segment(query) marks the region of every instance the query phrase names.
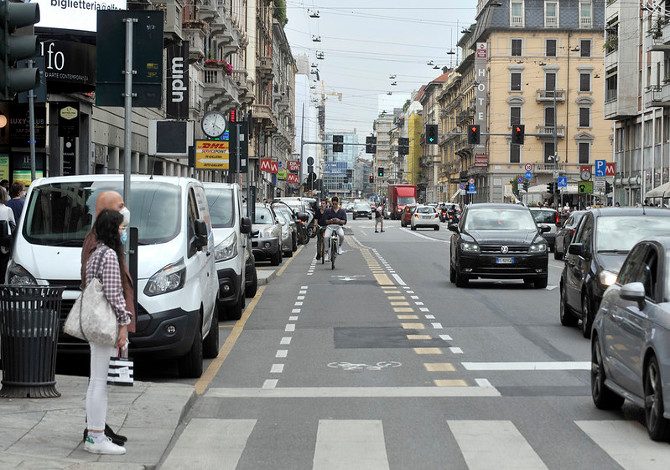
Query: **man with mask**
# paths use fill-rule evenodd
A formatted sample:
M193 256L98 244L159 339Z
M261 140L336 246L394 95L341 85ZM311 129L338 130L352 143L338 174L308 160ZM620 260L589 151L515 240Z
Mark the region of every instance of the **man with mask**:
M96 216L105 209L117 211L123 215L123 225L124 229L120 240L125 244L127 239L127 232L130 220L130 212L126 206L122 197L117 191L106 191L100 193L96 201ZM131 322L127 326L126 337L130 331L135 333L136 325L136 319L134 298L133 283L125 259L119 259L122 270L121 275L123 294L127 309L131 314ZM86 277L86 268L88 260L91 255L96 249L98 244L97 237L92 229L84 239L81 257L81 278L83 284ZM123 446L128 439L124 436L116 434L108 425L105 425L105 435L111 439L113 443ZM84 430L84 437L85 439L87 430Z

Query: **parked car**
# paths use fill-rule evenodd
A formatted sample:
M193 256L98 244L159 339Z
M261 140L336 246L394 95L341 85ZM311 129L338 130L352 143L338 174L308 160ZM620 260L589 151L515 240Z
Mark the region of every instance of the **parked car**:
M400 217L401 223L401 227L406 227L411 224L411 219L417 206L415 205L406 205L404 208Z
M576 234L568 249L560 282L560 321L565 326L573 326L581 319L583 336L590 337L592 324L605 290L615 282L618 272L630 249L640 240L654 238L670 233L670 211L658 208L644 208L608 208L592 209L584 214Z
M653 240L646 240L634 245L623 264L615 283L606 291L594 322L592 331L591 380L592 399L599 409L619 409L626 398L644 409L647 431L652 440L667 441L670 437L670 306L670 266L667 262L670 257L670 238L663 237Z
M291 247L290 254L287 254L288 257L292 256L292 253L296 251L298 246L298 222L296 217L293 211L290 207L280 202L278 203L273 203L271 207L278 215L280 214L284 216L283 219L288 224L288 228L291 235L290 243Z
M238 184L216 183L203 183L207 199L213 230L215 247L214 253L218 282L218 297L220 318L236 320L240 318L245 305L246 263L247 244L251 244L247 238L251 231L251 221L241 211L241 191Z
M556 236L560 223L560 215L558 211L554 209L541 207L529 207L530 210L536 223L540 227L548 227L549 231L543 231L542 237L546 239L550 251L554 249Z
M513 204L487 204L472 204L466 208L459 224L449 224L449 229L455 233L451 236L450 255L450 281L460 287L466 287L470 279L481 278L508 279L523 279L524 283L533 283L535 288L547 288L548 265L547 244L541 233L547 228L538 228L528 208Z
M423 206L419 205L414 212L413 216L411 218L411 230L415 230L420 227L427 228L431 228L436 231L440 229L439 222L439 215L434 207L427 205Z
M372 218L372 210L370 205L366 202L359 202L354 205L352 216L353 220L356 220L356 218L365 217L371 220Z
M291 226L291 220L289 216L287 216L285 212L279 211L273 211L281 227L281 245L283 256L289 257L293 257L293 241L295 238Z
M569 246L576 232L579 223L582 217L585 213L585 211L575 211L570 214L556 234L554 250L554 259L559 260L563 259Z
M269 260L273 266L277 266L281 263L283 258L282 249L282 227L277 220L275 215L271 208L265 204L256 204L255 209L255 216L252 226L252 251L256 260L259 261Z
M143 353L151 353L158 357L178 359L179 372L182 377L200 377L203 366L203 357L215 357L218 353L217 277L213 254L215 247L207 201L202 183L190 178L133 175L131 181L131 197L126 202L131 212L131 227L137 227L139 239L138 254L136 332L129 335L131 352L136 357ZM7 271L6 282L16 285L66 285L60 312L61 331L59 337L59 349L63 352L88 353L88 344L62 332L62 326L75 300L81 293L80 261L83 242L92 225L97 197L101 192L112 190L123 193L123 175L81 175L68 177L45 178L34 181L27 194L26 207L18 227L14 251Z

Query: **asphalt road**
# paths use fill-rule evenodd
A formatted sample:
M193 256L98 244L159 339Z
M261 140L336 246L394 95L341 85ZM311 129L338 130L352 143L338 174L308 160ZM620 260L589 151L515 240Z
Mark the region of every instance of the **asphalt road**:
M221 351L195 387L201 393L181 426L162 468L316 469L436 469L541 468L564 469L669 468L670 445L650 442L642 423L642 410L627 405L619 412L601 412L592 405L589 386L589 345L576 328L564 328L559 324L557 284L563 264L550 258L549 287L540 290L526 287L520 282L472 282L470 288L459 289L448 282L449 234L444 224L439 232L401 229L398 222L386 221L386 233L374 233L373 221L351 221L344 254L338 258L335 270L314 261L314 242L303 249L271 284L259 292L258 299L231 330L227 324Z

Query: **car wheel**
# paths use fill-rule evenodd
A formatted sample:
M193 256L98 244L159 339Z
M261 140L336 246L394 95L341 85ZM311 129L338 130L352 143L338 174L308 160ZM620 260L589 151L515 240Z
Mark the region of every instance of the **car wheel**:
M282 261L282 255L281 250L278 250L278 252L274 254L271 258L271 265L276 266L278 266Z
M451 283L455 283L456 281L456 273L454 268L450 264L450 281Z
M564 284L561 284L560 292L559 309L559 313L561 324L564 326L569 326L571 327L577 324L578 319L572 312L569 307L567 303L567 296L566 296Z
M203 369L203 341L201 327L202 317L197 323L193 341L191 348L185 355L178 359L178 369L180 377L185 378L198 378L202 375Z
M555 248L554 249L554 259L557 260L562 260L564 255Z
M295 252L297 250L298 246L298 241L296 236L294 236L292 240L293 240L292 245L292 251Z
M460 271L460 269L456 268L455 269L455 283L457 287L462 288L467 287L469 284L469 280L467 276Z
M440 227L439 226L435 226L434 229L435 231L439 231Z
M591 390L593 402L598 409L609 410L620 408L623 404L624 398L616 394L605 385L606 378L603 363L600 345L597 337L594 337L592 344L591 383Z
M371 220L372 220L372 216L369 216L368 219Z
M664 411L662 383L658 363L655 356L651 356L647 364L644 380L644 396L646 425L650 438L655 441L666 441L670 436L670 420L663 417Z
M534 279L533 284L534 284L534 288L539 289L544 289L547 287L548 283L548 278L547 276L543 276L538 278Z
M585 292L582 295L582 333L585 338L591 338L591 330L593 322L593 314L590 301Z
M293 256L293 252L292 250L288 250L284 253L284 257L285 256L289 258Z
M417 227L415 226L411 226L411 230L414 231L418 230L417 229Z
M245 296L249 298L254 298L257 292L258 284L257 272L255 267L254 265L252 272L251 282L245 286Z
M356 216L354 214L352 217L353 220L356 220Z
M207 336L203 342L203 357L209 359L217 357L219 350L219 330L218 325L219 313L219 309L218 305L215 305L209 332Z
M246 304L246 298L244 294L245 293L241 293L236 303L228 310L224 310L224 314L223 316L224 320L238 320L242 317L243 310Z

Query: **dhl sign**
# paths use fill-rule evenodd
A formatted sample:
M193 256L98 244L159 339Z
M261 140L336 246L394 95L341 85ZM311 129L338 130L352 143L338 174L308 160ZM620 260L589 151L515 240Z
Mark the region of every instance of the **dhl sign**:
M299 184L299 178L298 174L290 173L289 173L287 177L287 183L290 184Z
M229 142L223 141L195 140L195 168L201 170L228 170L230 158Z
M271 159L261 159L260 162L260 171L266 172L274 174L277 174L279 170L278 163L278 162Z

